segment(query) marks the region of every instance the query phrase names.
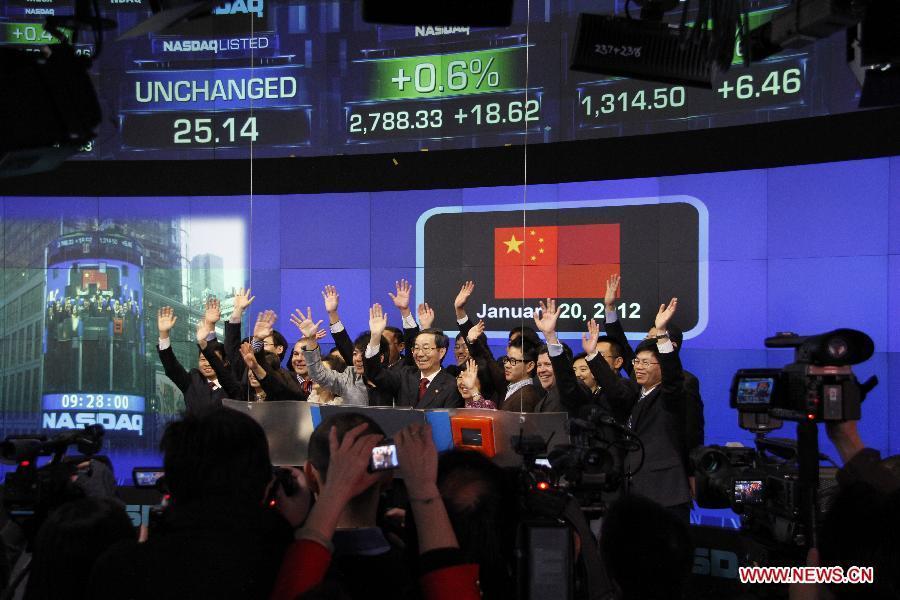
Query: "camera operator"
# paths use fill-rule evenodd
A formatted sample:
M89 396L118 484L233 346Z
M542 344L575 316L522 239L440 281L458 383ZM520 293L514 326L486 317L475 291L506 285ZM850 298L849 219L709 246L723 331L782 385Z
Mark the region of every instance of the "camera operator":
M874 568L874 584L838 585L792 584L790 596L793 600L819 600L861 598L887 599L900 597L900 478L885 466L877 450L866 447L858 432L856 421L829 422L825 428L840 456L844 466L837 472L839 491L823 522L818 548L811 549L807 558L808 566L842 566L846 574L849 566L870 566Z
M618 588L617 600L681 600L693 566L694 551L687 523L657 503L638 495L631 495L622 498L613 504L602 525L600 539L601 555L611 577Z
M121 502L109 497L90 497L63 504L51 513L38 532L24 596L25 600L54 600L62 597L77 600L89 597L86 592L91 569L97 558L108 548L119 541L136 539L135 530Z
M298 476L299 492L292 496L277 491L276 502L281 514L266 504L273 477L267 442L263 429L250 416L225 408L220 408L202 417L189 415L168 425L160 442L167 484L172 496L160 522L151 527L148 541L141 543L132 541L116 544L100 557L91 573L90 597L95 598L261 598L269 594L284 552L291 540L291 528L300 524L308 509L309 494Z

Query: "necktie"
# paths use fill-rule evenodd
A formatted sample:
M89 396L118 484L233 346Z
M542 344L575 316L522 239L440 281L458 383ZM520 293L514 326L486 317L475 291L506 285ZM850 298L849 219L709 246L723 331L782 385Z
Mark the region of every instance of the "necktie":
M210 390L215 390L216 388L214 381L208 380L208 383L207 381Z
M430 381L426 378L421 378L419 385L418 396L418 400L420 403L424 396Z
M302 389L305 393L309 394L312 388L312 381L310 380L304 380L301 384Z

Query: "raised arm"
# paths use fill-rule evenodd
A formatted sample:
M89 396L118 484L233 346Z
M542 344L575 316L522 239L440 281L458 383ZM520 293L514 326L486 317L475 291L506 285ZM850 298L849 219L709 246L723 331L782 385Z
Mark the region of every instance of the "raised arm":
M682 400L684 395L684 373L678 354L668 337L667 326L677 309L677 298L672 298L668 305L664 304L660 306L658 313L655 319L655 329L657 333L657 346L660 356L660 365L662 376L662 385L665 392L667 390L673 394L677 393Z
M339 299L339 294L335 286L331 285L326 285L322 293L325 309L329 319L329 326L335 346L343 360L348 365L352 365L353 353L353 343L351 337L342 323L338 313Z
M483 333L485 328L484 320L480 320L477 324L472 326L466 336L466 341L470 356L478 362L484 385L485 396L492 398L499 407L503 400L502 395L507 386L503 368L494 358L492 353L486 343L486 338Z
M583 337L583 348L587 354L586 362L593 376L604 393L609 404L615 414L613 416L618 420L623 421L631 411L638 396L636 389L616 373L597 350L597 343L599 336L599 325L592 319L588 323L588 332Z
M338 396L344 396L343 386L338 372L324 367L321 358L321 352L316 338L319 332L319 326L323 321L314 322L309 306L305 315L298 308L291 316L291 321L301 332L303 342L302 346L303 354L307 364L310 379L314 382L329 389Z
M573 416L577 415L578 408L592 399L589 391L580 386L573 369L571 360L566 354L557 336L556 327L561 310L554 299L548 298L545 303L541 301L539 311L535 313L534 318L537 329L541 331L548 346L548 351L560 396L560 400L568 412Z
M382 358L379 354L381 339L387 324L387 317L380 304L376 303L369 309L370 340L364 355L364 372L366 377L375 384L378 389L390 393L396 397L400 390L400 381L399 376L390 370L383 367Z
M630 378L634 378L633 366L632 361L636 356L619 321L615 308L615 302L618 297L620 283L621 279L619 275L613 273L607 281L604 302L605 309L604 328L606 335L612 340L619 344L622 349L623 366L628 374Z
M229 362L236 379L241 380L245 369L240 351L241 339L241 326L243 314L255 298L251 293L251 288L240 288L233 297L234 305L233 311L225 325L225 357Z
M191 384L190 375L179 362L171 347L170 332L178 320L172 307L165 306L159 309L157 317L159 336L158 353L166 375L184 394Z
M201 352L215 372L220 386L224 389L228 397L232 399L238 399L241 395L240 386L230 369L226 366L215 352L211 350L208 341L210 334L214 332L213 328L216 322L206 319L198 323L196 335L197 342Z

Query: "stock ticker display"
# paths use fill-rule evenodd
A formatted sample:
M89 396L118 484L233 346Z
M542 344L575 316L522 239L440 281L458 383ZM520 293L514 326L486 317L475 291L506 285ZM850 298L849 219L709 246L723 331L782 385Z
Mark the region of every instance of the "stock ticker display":
M894 309L900 296L900 157L768 169L542 185L518 186L268 196L170 197L0 197L0 436L39 431L62 432L99 422L107 429L105 451L113 456L120 478L134 466L159 465L158 442L165 425L185 408L181 393L166 376L157 355L157 310L170 305L178 318L170 338L175 355L186 368L197 367L196 325L208 296L221 299L223 320L231 314L235 289L251 285L255 299L244 319L244 334L260 310L273 309L280 317L276 325L291 345L300 336L287 315L310 306L316 320L325 317L320 292L329 283L340 291L339 317L353 338L368 328L368 308L377 301L387 308L389 326L401 321L388 295L399 279L411 280L414 305L426 302L436 311L436 325L451 335L457 327L452 303L462 282L473 278L477 284L465 310L473 320L483 319L496 357L503 355L509 328L530 323L540 299L550 296L560 299L559 337L578 354L587 320L602 322L605 281L611 272L622 275L616 315L633 344L645 336L661 302L680 298L676 322L684 331L683 366L699 378L705 409L707 443L753 442L728 404L732 377L739 368L780 368L793 361L790 350L766 350L763 339L783 330L812 335L847 326L871 335L877 354L853 370L862 381L875 374L881 382L865 400L860 428L865 443L887 454L900 453L900 411L891 410L890 397L900 395L900 313ZM341 223L308 215L333 215L340 205ZM836 456L822 435L823 452ZM788 426L777 435L793 436ZM443 365L456 362L451 352Z
M76 156L81 159L191 159L301 156L450 149L561 141L706 128L830 114L856 110L858 86L845 61L844 37L839 36L777 55L746 69L736 49L733 67L707 89L574 72L567 68L579 13L624 14L624 3L616 0L516 0L510 28L375 25L362 22L359 3L350 1L224 0L211 16L142 37L117 41L119 36L151 16L147 0L98 0L102 15L117 21L117 28L106 32L102 52L90 68L105 116L97 138ZM41 25L46 16L72 13L72 0L7 0L0 8L0 44L35 51L56 41ZM752 28L766 22L785 0L751 0L748 4ZM80 33L76 52L92 55L97 51L89 32ZM666 16L675 23L680 13Z

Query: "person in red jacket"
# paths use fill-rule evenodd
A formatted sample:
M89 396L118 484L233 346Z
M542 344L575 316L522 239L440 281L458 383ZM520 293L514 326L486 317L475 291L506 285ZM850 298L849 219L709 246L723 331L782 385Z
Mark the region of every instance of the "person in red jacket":
M419 583L425 600L479 600L481 596L478 585L478 565L465 563L437 486L437 454L429 425L414 424L400 432L395 439L398 453L400 473L406 484L413 518L421 525L417 528L420 569ZM331 426L329 433L330 455L327 476L320 488L318 497L304 527L296 533L297 540L287 551L272 594L272 600L293 600L322 583L331 563L333 549L331 541L342 513L350 500L377 483L380 475L367 472L373 448L384 439L380 435L368 433L368 422L349 429L339 441L337 429Z

